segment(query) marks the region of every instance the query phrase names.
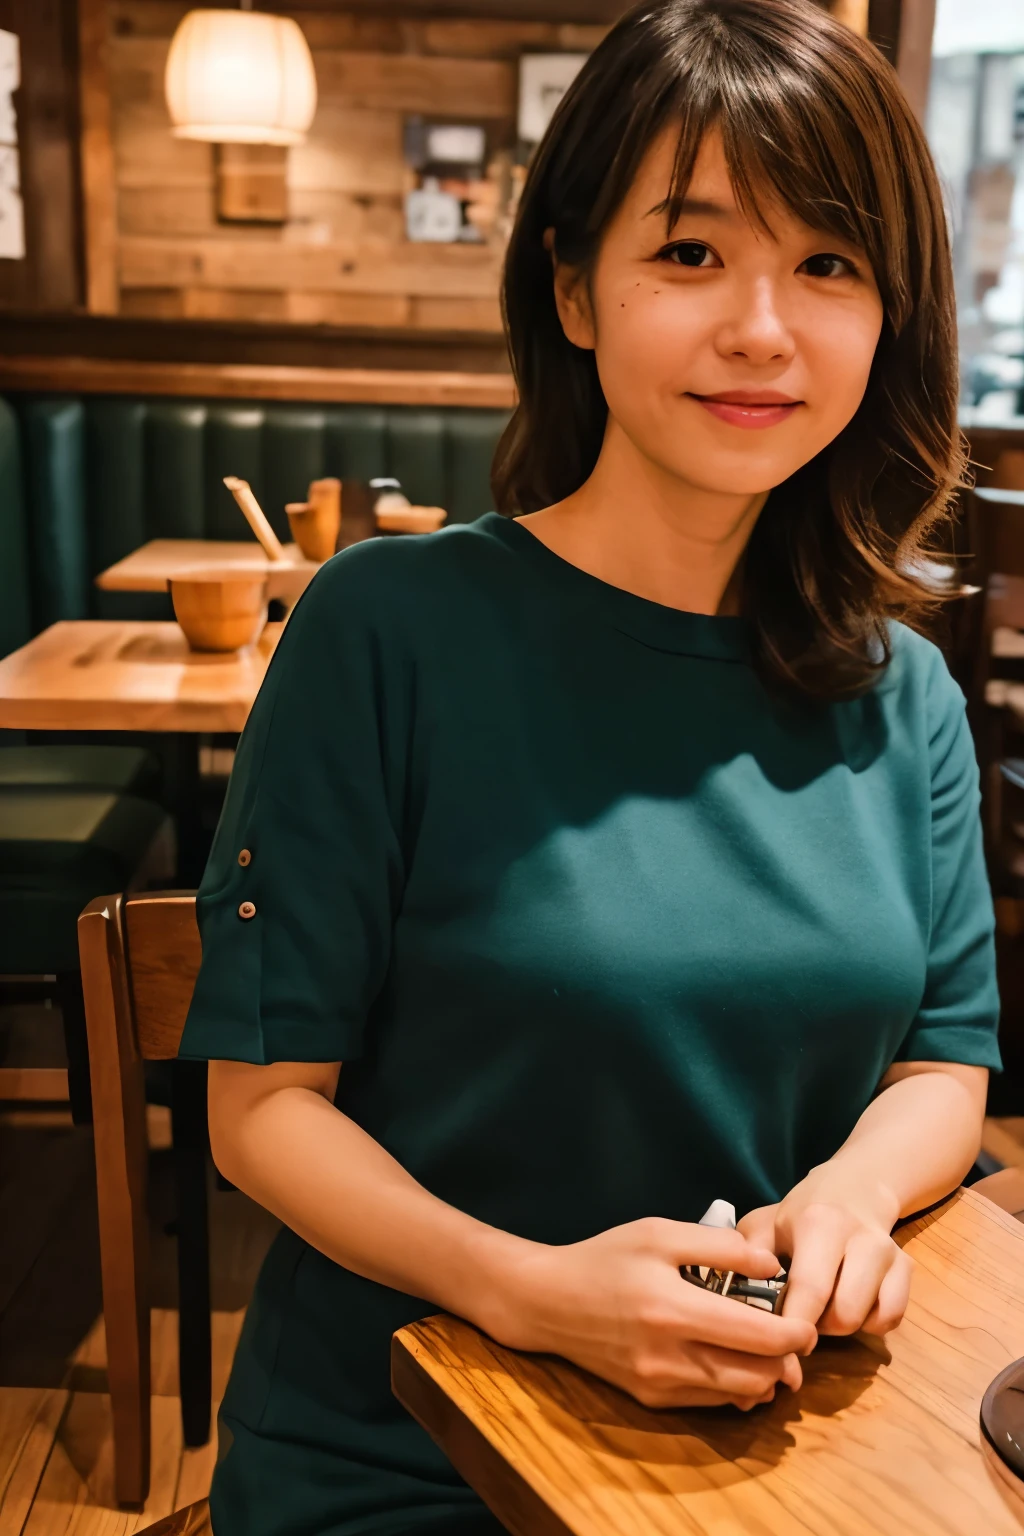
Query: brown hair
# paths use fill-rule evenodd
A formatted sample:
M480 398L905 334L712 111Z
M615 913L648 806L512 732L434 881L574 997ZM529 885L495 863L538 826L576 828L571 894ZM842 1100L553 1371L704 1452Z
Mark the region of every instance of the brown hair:
M752 534L743 568L742 610L752 624L758 668L766 682L806 698L833 699L861 693L890 661L889 615L921 627L940 601L913 568L925 552L924 539L949 521L949 502L963 479L965 459L957 421L958 371L952 275L945 216L930 152L892 68L875 48L807 0L649 0L628 12L597 47L561 102L530 166L505 261L502 303L519 402L495 454L492 483L498 509L513 516L552 504L579 488L596 465L608 414L592 352L571 345L559 324L544 230L551 225L559 259L587 270L652 141L670 123L679 126L678 148L665 210L667 231L676 221L701 141L709 129L719 130L737 198L749 217L763 223L762 200L777 199L810 226L855 240L872 263L884 306L884 322L864 399L851 422L827 448L771 493Z

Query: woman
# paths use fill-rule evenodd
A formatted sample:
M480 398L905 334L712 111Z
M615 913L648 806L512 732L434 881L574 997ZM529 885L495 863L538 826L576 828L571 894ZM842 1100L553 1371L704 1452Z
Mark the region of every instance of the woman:
M225 1400L212 1505L215 1536L498 1531L498 1524L389 1392L392 1331L441 1308L464 1316L510 1347L560 1353L652 1405L753 1406L800 1382L818 1334L891 1330L906 1307L909 1266L889 1236L895 1221L955 1188L978 1149L988 1069L998 1067L992 909L980 847L977 770L960 694L935 647L909 626L934 607L914 564L961 474L949 257L939 191L924 142L886 62L806 0L648 0L609 33L564 99L529 173L504 273L505 308L520 400L495 461L498 513L427 538L365 542L328 563L295 610L245 733L199 903L204 956L182 1054L210 1059L210 1126L217 1165L286 1223L261 1272ZM785 1315L772 1317L686 1285L678 1266L701 1262L768 1277L781 1254L792 1261ZM694 1225L718 1196L745 1213L736 1233Z

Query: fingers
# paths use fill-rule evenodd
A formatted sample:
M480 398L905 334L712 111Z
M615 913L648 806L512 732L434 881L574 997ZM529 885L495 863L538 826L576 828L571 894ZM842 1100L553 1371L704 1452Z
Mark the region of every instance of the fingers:
M731 1397L750 1396L757 1398L774 1389L779 1381L797 1391L803 1380L800 1362L794 1354L781 1357L754 1357L737 1351L691 1345L687 1351L687 1368L700 1372L704 1379L697 1377L696 1384L727 1392Z
M914 1262L904 1253L897 1250L897 1256L882 1281L875 1304L862 1323L862 1330L880 1337L895 1328L902 1321L909 1299Z
M829 1335L849 1335L859 1330L874 1307L898 1252L888 1238L875 1233L863 1232L854 1236L848 1243L832 1296L819 1321L819 1332Z
M769 1359L746 1356L739 1352L692 1344L672 1357L656 1357L637 1368L629 1390L648 1406L682 1406L731 1402L745 1409L772 1400L780 1383L796 1391L803 1382L799 1361L793 1356Z
M680 1265L699 1265L742 1273L754 1278L772 1278L778 1272L779 1262L769 1248L759 1248L751 1244L739 1230L704 1227L693 1223L672 1222L664 1224L669 1230L665 1232L675 1262Z
M789 1281L783 1306L783 1316L787 1319L801 1319L816 1325L823 1315L832 1295L843 1259L849 1234L846 1221L840 1208L824 1205L810 1205L797 1217L792 1236L792 1257L789 1270Z
M775 1220L778 1205L767 1205L748 1212L738 1222L737 1229L753 1248L763 1249L774 1254L776 1245Z
M816 1328L803 1317L779 1316L700 1289L680 1280L680 1301L685 1310L680 1317L680 1324L687 1337L720 1347L768 1357L810 1353L817 1341Z

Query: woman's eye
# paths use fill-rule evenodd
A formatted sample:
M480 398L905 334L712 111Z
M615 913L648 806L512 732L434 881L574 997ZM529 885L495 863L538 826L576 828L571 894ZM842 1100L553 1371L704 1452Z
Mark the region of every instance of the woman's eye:
M713 265L716 259L711 249L705 243L696 241L683 241L666 248L661 254L666 260L682 266L694 268Z
M833 253L821 253L808 258L801 266L811 277L829 278L850 276L855 275L855 266L848 259Z

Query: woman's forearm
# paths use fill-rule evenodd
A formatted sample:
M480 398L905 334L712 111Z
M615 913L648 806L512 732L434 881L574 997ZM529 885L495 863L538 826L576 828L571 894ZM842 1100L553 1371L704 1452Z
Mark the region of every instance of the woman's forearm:
M854 1197L857 1190L876 1204L880 1215L891 1227L898 1219L928 1206L954 1189L969 1170L980 1149L988 1071L981 1068L918 1063L910 1067L895 1067L883 1082L882 1089L861 1116L848 1139L830 1161L811 1171L806 1182L838 1183Z
M505 1278L535 1245L478 1221L430 1194L383 1147L315 1090L291 1085L259 1097L237 1115L211 1095L211 1139L218 1168L235 1184L335 1262L367 1278L427 1300L488 1330Z

